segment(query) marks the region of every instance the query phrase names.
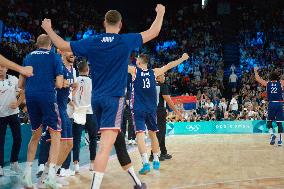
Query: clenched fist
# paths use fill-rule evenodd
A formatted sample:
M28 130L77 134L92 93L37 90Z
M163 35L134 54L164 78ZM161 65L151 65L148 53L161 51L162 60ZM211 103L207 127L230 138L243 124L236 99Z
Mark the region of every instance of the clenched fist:
M45 31L52 28L51 24L51 20L50 19L46 19L46 18L42 21L42 25L41 26Z
M157 4L156 9L155 9L157 13L157 14L164 15L165 11L165 6L164 6L161 4Z

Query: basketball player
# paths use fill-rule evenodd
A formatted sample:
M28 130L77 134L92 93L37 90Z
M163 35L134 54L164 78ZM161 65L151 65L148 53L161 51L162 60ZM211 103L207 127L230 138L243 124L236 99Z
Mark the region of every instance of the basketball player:
M128 62L131 51L145 43L157 37L161 29L162 24L165 11L165 7L159 4L156 8L157 15L155 20L151 26L147 31L140 33L124 34L120 35L118 34L122 26L122 19L121 14L117 11L111 10L106 13L105 18L104 25L106 29L106 33L96 37L88 38L83 40L70 42L65 41L54 32L51 26L51 22L49 19L45 19L42 23L42 27L50 37L53 43L62 51L72 51L75 55L87 57L91 67L93 85L92 96L92 106L93 110L96 115L101 134L100 147L94 163L94 169L95 171L92 183L92 189L99 189L104 175L104 174L112 147L120 130L122 118L125 92L127 81L127 70Z
M128 71L132 76L132 89L131 104L134 127L136 131L137 140L138 146L139 151L141 155L143 164L143 168L138 172L141 174L147 174L150 170L150 165L148 159L147 150L145 142L145 133L146 129L145 125L146 123L147 127L151 141L151 145L154 157L153 162L153 169L159 170L160 166L159 157L158 150L159 152L159 145L157 137L155 132L158 132L157 123L157 100L156 81L156 77L164 74L164 73L188 59L188 54L184 53L181 58L175 61L169 63L161 68L149 69L147 68L149 60L148 56L144 54L139 55L137 59L137 67L132 66L128 66Z
M19 110L18 106L21 104L24 98L22 98L23 92L19 93L18 84L18 78L11 75L7 75L8 68L0 65L0 100L1 98L0 105L0 176L4 175L3 167L4 165L4 151L5 137L8 124L12 132L13 140L13 145L10 158L10 162L11 170L20 174L21 170L18 163L18 158L20 150L22 138L21 139L21 134L20 121L18 116ZM17 99L17 95L21 95L18 100Z
M1 65L7 68L8 69L10 69L18 72L22 75L28 77L32 76L33 74L33 68L31 67L26 67L20 66L13 62L7 59L1 55L0 56L0 65Z
M27 161L22 181L25 188L29 188L33 187L31 176L32 165L37 149L38 143L42 134L42 127L47 127L51 137L51 145L49 153L49 164L48 175L44 185L49 188L58 188L55 181L56 171L56 165L60 147L60 135L61 129L58 118L57 109L56 94L55 87L62 88L63 84L63 64L60 56L50 51L51 47L51 40L47 35L43 34L37 38L37 44L38 49L32 52L25 57L23 65L26 66L32 66L35 74L29 78L25 78L20 74L19 87L25 89L26 103L32 127L32 136L28 146Z
M274 71L270 73L269 80L270 81L266 81L261 78L258 73L258 68L256 67L255 66L254 70L256 81L261 84L261 85L266 87L267 93L267 97L269 102L268 107L268 109L267 126L271 135L271 139L270 144L273 145L275 144L276 135L274 134L272 124L273 121L276 121L278 128L278 146L282 146L282 135L283 129L282 122L284 121L283 104L283 91L282 86L284 86L284 81L280 80L280 76L278 72Z

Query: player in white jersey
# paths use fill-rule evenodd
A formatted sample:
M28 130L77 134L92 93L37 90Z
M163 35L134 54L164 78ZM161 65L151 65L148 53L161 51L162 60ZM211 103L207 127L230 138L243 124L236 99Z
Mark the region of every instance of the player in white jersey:
M0 65L1 65L9 69L15 70L16 71L25 76L29 77L33 75L33 68L29 66L24 67L20 66L13 62L7 59L1 55L0 56Z
M23 95L22 91L18 101L17 96L19 95L18 82L18 78L11 75L7 75L7 68L0 65L0 123L0 176L4 175L3 167L4 165L4 148L6 131L9 124L12 133L13 139L13 145L10 158L11 166L11 170L15 171L15 172L19 173L21 172L20 168L18 164L18 156L20 151L21 143L21 134L20 123L18 115L19 111L18 107L23 100L22 95Z

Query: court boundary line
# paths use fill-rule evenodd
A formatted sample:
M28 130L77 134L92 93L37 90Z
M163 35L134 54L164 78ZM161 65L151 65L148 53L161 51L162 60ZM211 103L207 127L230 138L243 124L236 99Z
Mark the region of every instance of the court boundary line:
M261 177L248 179L236 180L231 180L220 182L205 183L201 184L190 185L178 187L171 188L174 189L183 189L195 187L202 187L202 186L204 187L216 184L227 184L236 182L249 181L253 181L267 179L279 179L284 178L284 176L279 176L281 177Z

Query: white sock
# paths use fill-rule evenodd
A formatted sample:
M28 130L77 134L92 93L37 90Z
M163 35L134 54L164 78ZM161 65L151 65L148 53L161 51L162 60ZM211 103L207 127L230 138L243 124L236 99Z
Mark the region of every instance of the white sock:
M52 163L50 163L49 166L48 176L52 178L55 178L56 174L56 165Z
M154 160L152 161L158 161L159 163L159 157L158 153L153 153Z
M149 162L148 157L147 153L143 153L141 156L142 158L143 164L149 163L148 160Z
M91 188L92 189L99 189L104 175L104 173L98 172L95 171L93 177Z
M271 127L269 130L269 134L273 134L273 129Z
M140 180L137 176L134 170L133 166L131 166L127 171L130 176L131 176L133 180L135 185L141 186L142 184Z
M25 174L31 175L32 166L32 162L26 162Z
M58 171L61 167L62 166L56 165L55 168L56 174Z

